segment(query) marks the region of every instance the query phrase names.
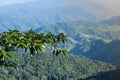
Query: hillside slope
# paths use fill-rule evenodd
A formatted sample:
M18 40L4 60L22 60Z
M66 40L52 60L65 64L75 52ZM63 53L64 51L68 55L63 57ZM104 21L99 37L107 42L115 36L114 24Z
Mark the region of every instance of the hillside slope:
M120 46L120 40L113 40L113 41L107 44L103 47L101 47L101 49L100 49L94 53L96 54L94 56L93 54L91 58L103 61L108 62L113 64L120 65L120 48L119 50Z
M88 22L76 21L72 22L67 22L59 23L52 25L47 25L42 28L39 28L34 31L39 32L49 32L49 31L54 33L63 32L67 34L68 36L68 40L67 45L70 50L70 54L74 54L79 55L81 54L93 59L98 59L92 56L94 56L97 55L95 56L99 55L103 56L105 58L103 59L104 58L100 59L97 60L101 60L109 62L114 64L118 64L120 63L119 56L119 52L120 52L118 48L120 47L119 45L120 33L120 27L118 26L107 26L99 24L92 23ZM105 57L102 55L108 55ZM105 60L108 58L109 58L109 60ZM97 56L100 58L102 57ZM115 40L118 39L117 41ZM116 56L117 58L114 57ZM113 59L112 57L113 55ZM111 41L113 42L110 42Z
M48 32L52 32L54 33L63 32L67 34L68 34L68 36L73 38L74 39L76 38L74 37L79 37L81 35L88 35L93 36L100 37L104 39L116 39L120 38L119 36L120 34L120 29L117 27L111 27L99 24L100 23L93 23L85 21L73 21L71 22L63 22L50 25L45 25L45 26L41 28L38 28L34 31L37 32L43 32L41 31Z
M94 59L110 63L118 65L120 64L120 48L119 50L120 46L120 40L114 40L110 42L106 43L105 41L101 40L97 40L93 42L89 45L89 48L86 52L82 50L84 49L80 48L83 47L79 44L76 44L73 49L72 48L70 52L72 53L76 53L76 55L83 55L92 59Z
M19 64L18 68L17 69L13 68L3 68L5 67L0 68L0 79L9 80L7 79L17 80L15 79L27 80L31 79L32 80L55 80L60 79L64 80L75 79L83 79L93 75L99 72L104 72L111 71L116 69L116 67L106 63L89 59L85 57L81 56L66 55L64 56L56 56L52 54L48 53L38 53L40 54L36 54L34 57L30 57L29 54L15 54L15 62Z

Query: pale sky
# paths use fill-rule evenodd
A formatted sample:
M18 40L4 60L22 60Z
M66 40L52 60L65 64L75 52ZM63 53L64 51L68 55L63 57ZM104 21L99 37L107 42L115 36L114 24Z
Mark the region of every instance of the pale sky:
M119 14L120 12L120 0L0 0L0 6L10 5L13 4L17 4L15 3L19 4L17 3L22 3L34 1L38 1L42 2L42 1L50 3L51 1L51 4L54 4L55 2L60 3L58 2L62 2L62 4L66 3L70 5L74 4L74 3L78 5L80 5L81 1L82 2L86 3L85 2L93 3L97 5L97 4L103 6L103 7L113 11Z
M23 3L28 2L35 1L37 0L0 0L0 6L9 5L18 3L17 4L19 3Z
M114 12L115 15L120 15L120 0L88 0L91 1L93 3L98 4L109 10Z
M91 2L94 2L99 4L107 4L107 5L111 5L112 4L113 5L113 4L117 4L118 5L120 3L120 0L85 0L85 1L91 1ZM3 5L4 4L5 5L5 4L13 4L13 3L30 2L30 1L39 1L39 0L0 0L0 5ZM76 1L77 3L79 3L79 1L84 1L84 0L64 0L64 1L73 1L73 2ZM40 0L41 2L42 0ZM50 0L48 0L49 2ZM56 2L57 0L55 0ZM45 1L43 0L43 1ZM47 0L46 0L47 1ZM59 1L59 0L58 0Z
M100 4L107 7L112 9L119 8L120 10L120 0L89 0L92 2L98 4Z
M110 7L111 8L120 8L119 4L120 6L120 0L65 0L59 0L64 2L63 3L65 2L63 1L67 2L68 1L68 3L71 2L75 3L73 2L78 3L82 1L89 1L94 3L99 4ZM13 4L18 3L29 2L33 1L37 1L39 0L0 0L0 6ZM53 0L51 1L57 1L55 2L60 1L58 0ZM49 3L50 0L44 0L46 1L48 1ZM43 0L41 0L39 1L45 1Z

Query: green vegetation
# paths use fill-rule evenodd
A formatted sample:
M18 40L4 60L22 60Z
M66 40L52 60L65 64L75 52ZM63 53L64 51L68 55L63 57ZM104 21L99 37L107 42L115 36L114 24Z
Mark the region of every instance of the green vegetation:
M113 40L119 38L120 31L119 26L108 26L90 23L88 22L84 22L76 21L71 23L67 22L59 23L52 25L47 25L44 27L35 30L35 33L31 30L28 31L24 33L22 33L16 30L10 30L6 32L0 33L0 80L19 80L17 79L24 80L30 80L28 79L35 80L61 80L80 79L84 79L86 80L90 78L90 79L94 80L94 78L98 79L100 77L99 76L104 78L100 78L102 79L106 78L107 79L104 75L104 73L107 74L107 72L112 72L110 71L116 70L116 67L106 63L89 59L82 56L64 55L66 56L58 55L58 53L66 54L64 53L68 50L59 48L60 47L64 48L63 44L61 47L61 44L65 43L66 39L66 35L62 33L69 34L68 41L68 42L65 46L66 47L70 46L68 48L72 51L69 53L76 54L82 54L89 57L89 58L96 59L108 62L115 64L119 64L119 53L120 41L118 40ZM19 54L19 49L23 49L25 53L23 53ZM16 64L17 62L17 68L10 67L4 67L7 66L11 66L15 65L14 67L16 67ZM43 51L47 49L48 53ZM54 54L50 53L51 49ZM59 34L56 34L60 32L64 32ZM45 53L40 53L40 51L44 52ZM35 56L31 57L30 54ZM49 32L46 34L43 32ZM14 60L13 58L14 55Z
M62 34L64 33L60 33L57 35L55 35L51 33L46 33L48 34L42 33L36 33L31 30L28 30L28 31L24 33L20 33L19 31L15 30L9 30L9 31L1 33L0 36L0 80L30 80L28 79L35 80L61 80L80 79L85 79L88 77L96 75L100 72L105 72L112 71L117 69L116 66L102 62L94 60L91 60L82 56L64 55L57 55L60 53L65 54L67 50L63 48L62 44L66 42L66 35ZM49 46L53 48L52 53L49 52L39 53L44 51L46 46L48 47ZM25 53L18 53L19 51L19 49L23 49ZM14 66L12 67L6 67L8 66ZM34 55L35 56L30 56L30 55ZM16 64L17 62L17 66L16 68ZM13 58L14 55L14 60Z
M63 55L65 56L59 55L57 56L51 53L41 53L34 55L34 57L29 56L29 54L28 53L18 54L16 53L14 54L13 55L18 58L16 58L15 57L14 62L18 63L18 67L17 68L5 67L0 67L0 80L62 80L79 79L77 80L81 79L88 78L86 77L92 76L100 72L105 72L109 71L116 70L116 67L106 63L89 59L85 57L81 56L67 55Z
M119 77L120 73L120 69L117 70L116 70L105 72L101 72L96 75L91 76L85 79L80 79L83 80L120 80L120 75Z
M24 49L25 52L29 51L31 55L35 55L33 54L40 52L38 51L42 51L43 52L45 48L46 44L47 46L51 46L53 50L53 54L58 55L59 53L63 53L65 56L65 54L67 51L67 49L64 49L60 48L59 44L61 43L65 43L66 41L66 35L62 34L64 33L60 33L57 35L55 35L51 33L50 32L46 34L44 33L42 33L38 34L32 31L33 30L28 30L27 32L23 33L21 33L17 30L10 30L7 32L0 33L0 65L8 66L12 66L12 64L13 64L14 67L15 63L12 63L10 61L8 60L13 58L12 53L14 51L18 51L19 48Z

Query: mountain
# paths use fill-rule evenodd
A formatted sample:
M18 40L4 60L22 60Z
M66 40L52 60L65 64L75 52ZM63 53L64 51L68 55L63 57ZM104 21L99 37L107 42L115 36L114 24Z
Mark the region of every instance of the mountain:
M105 20L100 23L102 23L106 25L113 26L120 26L120 16L117 16L113 17L109 19Z
M120 33L120 27L118 26L110 26L99 23L97 23L86 21L72 21L70 22L62 22L50 25L44 25L44 27L35 29L36 32L45 31L43 32L48 32L50 31L54 33L62 32L66 32L64 33L69 34L70 37L74 38L78 36L79 37L81 35L86 35L93 36L99 38L107 39L109 40L120 39L119 37Z
M93 54L91 58L103 61L114 64L119 65L120 65L120 48L119 50L120 44L120 40L114 40L112 41L104 46L105 47L100 47L102 48L95 52L95 54L94 56ZM101 56L101 57L100 58L100 56Z
M18 67L20 67L16 69L14 68L6 68L1 66L0 71L0 80L10 80L8 79L15 80L17 79L22 80L27 80L31 79L36 80L67 80L73 79L82 80L97 79L102 78L99 80L103 80L107 79L109 80L118 77L116 80L120 79L118 75L119 75L119 70L116 70L116 68L117 67L107 63L113 63L111 64L119 65L120 63L119 53L120 51L119 49L120 45L120 26L119 22L120 20L118 15L120 10L114 9L112 7L108 8L98 3L91 2L94 0L73 0L60 0L38 0L36 1L29 2L17 4L10 4L8 5L0 6L0 32L5 31L8 29L17 29L23 32L27 30L32 28L35 32L39 33L40 32L52 32L55 34L61 32L63 32L68 35L68 41L65 46L70 50L70 55L61 56L57 56L50 54L45 53L37 54L33 57L29 57L29 55L25 54L14 54L17 59L13 60L18 63ZM105 1L101 1L106 5L107 5ZM98 60L104 61L105 62L95 61ZM111 17L112 17L114 18L109 19L107 19ZM76 55L78 56L73 56L72 54ZM85 57L78 55L84 55ZM97 60L91 60L92 59L96 59ZM118 16L117 17L113 17L114 16ZM87 58L86 57L89 57L90 59ZM117 10L117 15L116 13Z
M93 56L96 51L99 51L100 48L104 47L105 43L106 44L103 40L97 39L99 40L95 39L93 40L87 39L83 40L86 42L82 44L80 43L76 43L74 47L70 50L70 53L72 53L76 55L82 55L86 56L90 58L92 56ZM90 41L87 41L88 40ZM85 43L86 43L86 44L85 45ZM96 55L97 55L97 54L96 53Z
M67 48L68 47L70 51L69 53L71 54L78 55L83 55L92 59L95 59L107 62L114 64L119 65L120 62L119 57L119 52L120 52L118 48L120 47L119 45L120 41L119 43L120 36L119 38L120 32L120 30L118 26L111 26L93 23L80 21L75 21L73 22L65 22L59 23L52 25L47 25L41 28L36 29L35 32L51 32L55 33L55 34L59 32L63 32L68 35L68 40L66 44ZM103 58L101 57L98 56L103 56ZM104 56L105 55L107 56ZM115 58L116 57L118 58Z
M120 63L120 48L119 50L120 44L120 40L114 40L107 43L105 41L101 40L97 40L93 42L92 42L90 46L89 44L89 49L87 51L83 51L85 50L81 48L83 46L79 44L77 44L75 45L73 49L72 48L70 52L75 53L73 54L78 53L80 53L75 55L83 55L92 59L94 59L110 63L117 65L119 65Z
M57 56L52 54L53 53L43 53L35 54L33 57L29 56L29 53L21 54L17 54L17 53L13 55L15 56L14 61L19 65L17 69L15 68L9 68L1 67L0 70L0 79L3 80L19 80L17 79L26 80L30 80L28 79L34 80L32 79L39 80L56 80L60 79L64 80L77 79L84 79L88 77L93 76L100 72L106 72L113 71L117 69L116 66L112 66L111 64L106 63L94 60L92 60L82 56L66 55L61 55Z
M73 21L71 22L63 22L50 25L43 25L45 26L41 28L41 27L34 30L36 32L43 32L41 31L46 32L52 32L54 33L63 32L67 34L68 34L68 36L73 38L74 39L77 37L84 35L86 35L92 37L93 35L94 39L96 36L96 38L100 38L109 40L120 39L119 34L120 36L120 30L118 26L115 26L115 27L103 25L99 23L95 23L84 21Z
M10 5L0 6L0 29L1 27L0 31L4 31L8 29L17 29L23 31L27 30L31 28L35 29L41 27L43 27L45 25L49 25L62 22L66 22L79 21L79 20L83 21L87 21L94 22L103 20L111 16L112 12L100 5L96 5L96 4L86 0L85 1L81 0L75 0L73 4L73 1L71 0L52 0L39 0L31 2L30 2L18 4L14 4ZM98 12L101 11L100 13Z

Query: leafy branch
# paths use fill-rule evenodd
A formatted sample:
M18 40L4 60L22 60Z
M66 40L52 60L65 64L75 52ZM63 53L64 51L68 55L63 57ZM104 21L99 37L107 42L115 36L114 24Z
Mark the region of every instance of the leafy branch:
M65 48L60 48L59 45L60 44L62 43L63 44L67 41L66 38L67 37L64 33L60 33L57 35L52 34L51 32L47 33L36 33L31 29L27 31L24 33L19 32L21 31L15 30L9 30L6 32L0 33L0 65L8 66L12 66L12 63L9 61L7 60L13 59L12 53L10 52L17 51L21 48L24 49L25 52L29 51L31 55L35 55L33 54L37 53L41 51L42 52L44 51L46 46L48 46L52 47L53 51L52 49L53 54L57 55L62 53L63 54L65 55L67 51L67 49ZM16 64L14 63L13 63L14 65L13 66Z

